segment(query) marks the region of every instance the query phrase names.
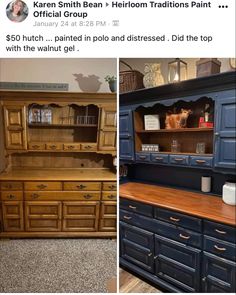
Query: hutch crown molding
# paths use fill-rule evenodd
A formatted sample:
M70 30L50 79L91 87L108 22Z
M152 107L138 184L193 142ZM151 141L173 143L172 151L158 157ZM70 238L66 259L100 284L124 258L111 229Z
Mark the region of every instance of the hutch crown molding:
M0 91L1 113L1 130L2 166L2 172L0 176L0 200L1 204L0 221L0 237L116 237L116 175L112 160L116 155L116 95L108 93L80 93Z

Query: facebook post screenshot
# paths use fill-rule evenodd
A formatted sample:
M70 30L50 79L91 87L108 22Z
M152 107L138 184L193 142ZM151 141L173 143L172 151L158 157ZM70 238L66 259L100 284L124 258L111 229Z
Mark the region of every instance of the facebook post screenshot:
M99 0L0 0L0 293L49 293L120 294L179 293L212 294L236 293L236 37L236 0L230 0Z

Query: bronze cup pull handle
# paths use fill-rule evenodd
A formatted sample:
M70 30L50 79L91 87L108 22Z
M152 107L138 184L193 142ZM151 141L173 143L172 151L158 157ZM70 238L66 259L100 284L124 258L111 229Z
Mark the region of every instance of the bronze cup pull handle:
M204 160L196 160L196 163L201 164L203 164L207 162Z
M108 195L108 198L111 199L115 199L117 197L114 195Z
M146 159L147 156L139 156L140 159Z
M39 188L41 190L47 188L47 185L41 184L36 186L38 187L36 188Z
M179 234L179 237L183 239L188 240L190 239L190 236L186 236L181 234Z
M155 159L159 161L163 161L164 160L163 157L155 157Z
M129 220L133 218L129 216L123 216L124 219Z
M220 247L216 245L214 245L214 248L219 251L223 252L226 251L226 248Z
M108 188L112 190L116 188L116 186L114 185L109 185Z
M82 189L86 188L86 186L81 184L82 185L78 185L77 188Z
M181 220L178 218L172 217L169 218L171 221L178 222Z
M84 195L85 200L86 199L88 199L92 198L92 196L88 194L86 195Z
M150 253L149 252L148 257L150 257L154 254Z
M67 149L71 149L70 150L75 148L76 147L71 145L67 147L69 148Z
M83 147L86 149L91 149L93 147L89 145L87 145Z
M13 198L14 200L15 196L11 194L7 196L7 198L12 200Z
M34 199L37 199L39 196L40 195L35 193L30 196Z
M32 148L35 149L39 149L41 147L38 145L33 145Z
M130 205L128 207L135 210L137 209L137 207Z
M175 161L180 162L184 161L184 158L174 158Z
M57 146L55 145L50 145L50 149L56 149Z
M222 230L215 229L215 232L222 234L226 234L226 232L224 231L220 231Z

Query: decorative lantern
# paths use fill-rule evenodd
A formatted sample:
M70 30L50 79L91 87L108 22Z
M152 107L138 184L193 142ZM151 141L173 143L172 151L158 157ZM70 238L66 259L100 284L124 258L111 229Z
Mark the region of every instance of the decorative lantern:
M170 83L174 83L182 81L187 79L187 63L178 58L177 58L173 61L168 63L168 82Z

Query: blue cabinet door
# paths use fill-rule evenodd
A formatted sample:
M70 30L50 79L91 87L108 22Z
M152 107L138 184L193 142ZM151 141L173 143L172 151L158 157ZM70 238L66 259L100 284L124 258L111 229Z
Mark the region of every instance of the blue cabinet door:
M132 111L130 110L120 110L119 115L119 129L120 135L119 133L120 143L120 159L124 161L134 161L134 147L133 126L133 122Z
M215 132L215 166L216 168L235 169L236 165L236 132L236 101L235 94L231 93L231 97L217 100L216 105L216 116L215 123L216 121Z

